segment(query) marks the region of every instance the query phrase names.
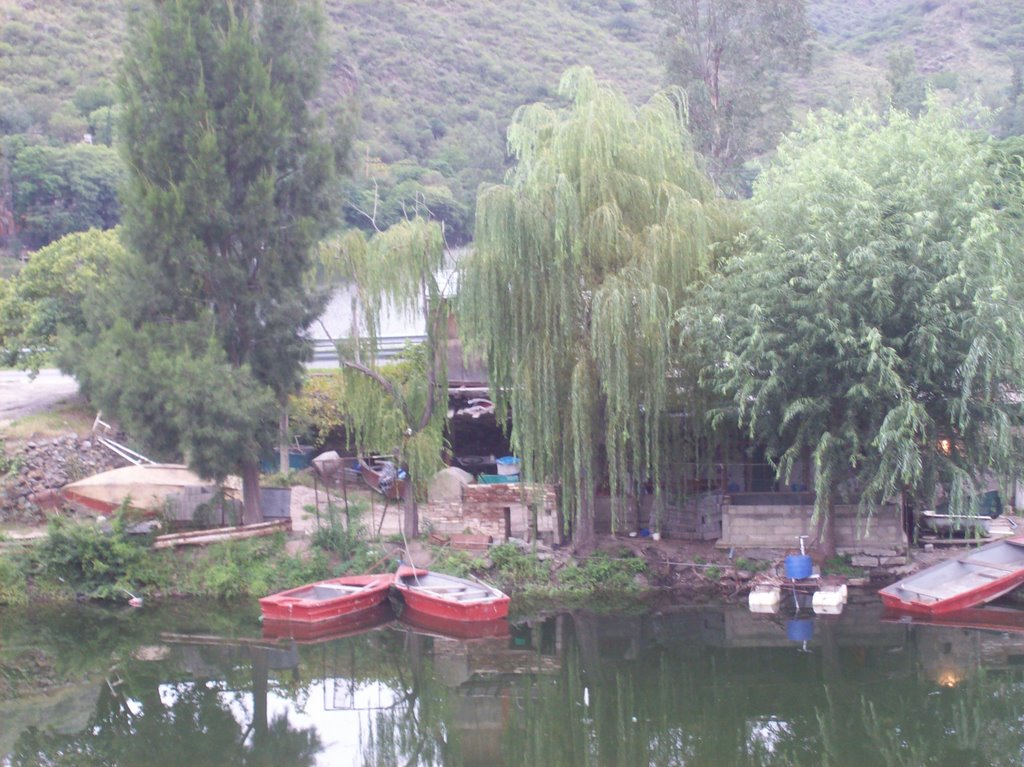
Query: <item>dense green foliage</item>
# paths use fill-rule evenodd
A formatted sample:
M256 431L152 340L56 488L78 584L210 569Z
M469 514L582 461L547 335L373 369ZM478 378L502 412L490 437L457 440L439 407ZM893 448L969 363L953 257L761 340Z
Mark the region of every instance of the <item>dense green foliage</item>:
M132 17L121 85L124 106L121 147L130 170L125 196L124 229L133 257L119 284L105 291L112 307L69 347L64 359L87 393L145 443L164 451L180 451L201 474L219 478L233 471L242 475L246 521L260 519L258 487L259 454L272 441L277 409L297 386L308 345L302 334L323 305L304 282L314 244L330 216L331 182L345 145L312 105L319 96L324 60L321 16L317 2L270 4L181 0L144 6Z
M137 536L133 538L125 534L123 517L119 516L114 519L112 530L106 531L97 525L70 522L61 517L54 517L48 529L48 535L38 549L38 558L47 574L77 592L96 599L123 599L125 594L133 589L152 587L159 584L158 572L153 566L144 538Z
M55 147L29 143L17 137L0 142L0 168L11 190L11 211L17 231L17 241L24 248L35 250L67 234L92 228L107 229L114 227L119 220L118 188L123 179L123 166L114 149L100 145L76 144Z
M505 185L484 188L479 199L476 250L464 263L459 296L460 326L469 343L488 355L490 383L501 411L515 413L511 440L528 479L560 481L566 514L585 541L592 522L592 504L600 477L607 477L616 510L633 492L638 478L650 479L660 499L662 419L666 406L671 316L686 291L712 267L714 242L727 233L729 221L708 181L697 168L677 99L667 92L638 110L586 70L570 70L563 79L562 92L573 104L562 111L538 103L522 110L510 130L510 146L519 162Z
M706 159L710 171L720 184L736 190L742 186L739 171L744 162L773 149L777 137L790 126L790 84L782 76L788 71L796 71L807 63L807 42L810 34L804 0L652 0L652 7L665 24L663 46L669 81L683 88L688 96L688 124L697 149Z
M785 483L797 462L813 462L819 517L827 523L834 502L859 500L866 513L902 491L926 503L941 482L958 508L989 473L1001 478L1020 476L1024 411L1018 395L1020 370L1024 369L1024 264L1021 260L1021 190L1018 176L1003 169L1005 160L985 137L962 128L961 114L933 107L917 121L895 111L885 119L867 113L818 115L780 147L778 159L755 185L754 226L743 255L730 262L702 295L702 312L684 312L682 322L703 335L707 379L727 395L751 437L763 445Z
M117 230L100 231L92 230L64 237L33 254L25 267L6 283L0 282L0 359L5 364L36 370L43 364L50 362L57 343L58 331L82 332L86 325L84 302L98 284L108 279L126 257Z

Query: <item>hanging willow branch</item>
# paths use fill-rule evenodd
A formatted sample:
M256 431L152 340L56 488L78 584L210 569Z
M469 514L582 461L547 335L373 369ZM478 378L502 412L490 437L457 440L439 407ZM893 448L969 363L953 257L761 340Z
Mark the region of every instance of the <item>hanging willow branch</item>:
M346 378L345 401L341 404L350 438L361 452L398 453L399 460L406 465L417 494L422 495L430 477L440 467L447 388L447 304L436 278L444 263L444 240L438 224L418 218L400 223L368 240L359 232L350 232L325 246L321 252L324 275L333 282L348 285L355 291L354 306L359 312L360 322L353 327L351 343L354 350L367 349L366 359L353 359L340 354L340 363ZM381 314L387 310L406 315L422 314L427 333L426 343L401 355L402 361L384 368L376 365Z
M587 533L595 490L607 483L617 511L640 483L650 482L660 504L660 478L664 470L662 425L666 400L673 317L687 289L710 268L713 243L727 233L730 219L694 159L679 93L660 94L638 110L612 89L598 83L589 69L572 69L562 78L561 93L572 101L568 110L533 104L518 111L508 132L509 148L518 161L505 184L483 188L477 202L476 253L464 262L459 291L460 325L468 346L487 355L492 389L501 414L513 414L512 441L528 477L562 482L564 512Z

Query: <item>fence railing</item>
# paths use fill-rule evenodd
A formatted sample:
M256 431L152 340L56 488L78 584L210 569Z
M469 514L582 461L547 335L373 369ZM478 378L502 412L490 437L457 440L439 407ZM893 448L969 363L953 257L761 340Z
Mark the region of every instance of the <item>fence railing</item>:
M377 361L383 361L392 358L408 344L415 344L425 342L426 335L409 335L407 336L389 336L378 338ZM313 343L314 351L309 367L330 367L338 364L338 357L335 342L329 339L315 339Z

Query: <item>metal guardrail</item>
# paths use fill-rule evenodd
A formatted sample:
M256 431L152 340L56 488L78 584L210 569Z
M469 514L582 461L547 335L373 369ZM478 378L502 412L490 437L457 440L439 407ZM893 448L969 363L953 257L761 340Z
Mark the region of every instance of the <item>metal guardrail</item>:
M426 342L426 334L419 335L378 337L378 349L377 360L382 361L392 358L408 344L416 344ZM314 339L313 344L314 351L310 366L319 367L325 367L339 364L335 342L328 339Z

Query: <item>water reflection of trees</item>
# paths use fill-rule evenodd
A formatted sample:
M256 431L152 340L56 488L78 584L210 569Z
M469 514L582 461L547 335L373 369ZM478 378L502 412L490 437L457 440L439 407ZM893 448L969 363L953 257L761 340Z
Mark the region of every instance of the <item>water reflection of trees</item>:
M758 648L646 646L636 659L609 657L587 651L601 640L584 634L593 629L585 620L576 622L577 640L565 655L558 685L538 680L526 691L505 732L506 765L571 766L597 764L785 766L790 765L983 765L1020 764L1024 736L1024 686L1018 673L977 673L948 690L923 672L914 646L879 648L879 653L897 651L904 661L898 666L854 662L865 650L832 646L830 659L827 636L808 653L797 654L798 648Z
M123 658L106 676L87 724L69 735L38 727L23 731L7 758L11 767L82 765L311 765L334 756L323 749L343 726L345 745L365 767L577 766L590 764L779 767L790 765L1020 765L1024 740L1024 673L1013 664L1024 655L1024 639L969 631L896 626L877 630L870 616L847 625L816 621L810 646L788 641L785 623L751 624L749 615L732 624L714 610L647 618L560 616L544 643L525 635L464 643L396 628L284 651L230 639L222 647L174 646L159 663ZM324 699L313 726L296 726L297 716L320 707L320 690ZM287 702L292 716L273 714Z
M184 681L180 670L166 664L127 663L110 673L102 684L95 711L84 730L67 735L33 726L20 734L10 759L11 767L106 765L189 766L218 765L313 765L322 746L314 729L292 727L286 714L267 718L265 699L267 683L266 649L248 646L244 649L252 675L245 687L254 690L251 716L238 717L239 694L224 680L229 674ZM262 688L265 700L258 700Z
M395 688L401 692L391 705L374 710L370 727L363 744L363 764L367 767L393 767L399 765L445 765L458 763L458 741L455 728L451 727L451 689L441 683L431 667L433 659L433 638L411 631L397 633L402 641L402 652L394 656L393 672Z

